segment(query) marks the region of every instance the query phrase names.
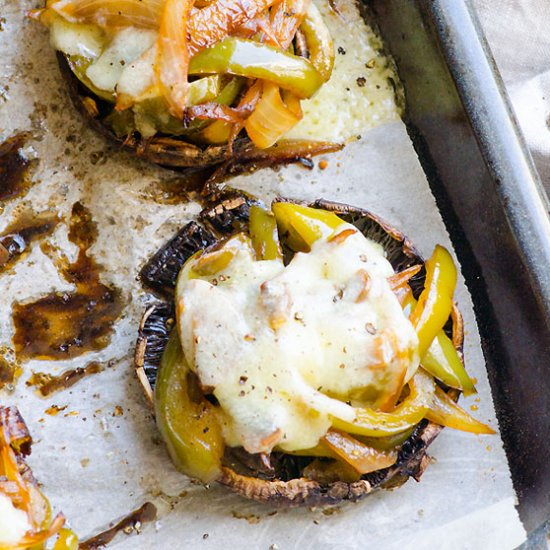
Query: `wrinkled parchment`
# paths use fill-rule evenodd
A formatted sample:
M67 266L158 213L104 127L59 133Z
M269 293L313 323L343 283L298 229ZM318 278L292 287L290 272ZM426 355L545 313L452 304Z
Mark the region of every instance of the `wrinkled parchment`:
M396 491L379 491L357 504L347 504L330 511L312 510L277 511L239 498L218 485L206 489L176 472L168 460L130 365L138 319L149 299L134 278L141 265L170 235L200 211L198 203L168 204L158 189L158 182L170 182L174 175L115 151L86 127L69 102L44 30L23 18L24 10L34 6L31 1L0 0L0 16L4 17L0 39L0 138L28 129L34 136L25 153L38 161L33 173L34 185L24 198L4 206L0 218L0 231L9 223L13 209L25 200L37 211L56 210L67 220L73 203L78 200L90 208L101 231L90 252L105 268L103 280L122 289L128 303L107 349L65 362L29 361L14 393L0 392L1 404L18 404L36 441L29 462L56 510L60 508L83 539L150 499L159 507L159 521L144 526L140 536L118 535L113 548L271 548L289 549L296 548L515 548L525 537L514 507L515 496L499 436L479 437L446 429L429 450L436 459L418 484L412 481ZM278 194L301 199L327 198L369 208L409 235L424 255L429 255L435 243L451 246L423 173L401 122L392 122L367 132L342 152L326 157L328 169L308 171L296 166L237 178L230 183L268 199ZM15 300L33 300L52 290L71 290L36 245L29 256L10 273L0 275L0 343L9 345L13 331L10 304ZM463 401L464 407L479 406L474 415L497 428L470 298L461 281L456 296L466 320L466 360L470 373L478 379L479 401L472 397ZM101 373L85 379L72 388L44 399L36 396L24 383L33 370L56 373L93 360L110 365ZM67 226L61 223L50 240L73 257L77 250L67 239ZM67 408L55 417L43 412L53 404ZM123 407L123 416L115 415L116 406Z

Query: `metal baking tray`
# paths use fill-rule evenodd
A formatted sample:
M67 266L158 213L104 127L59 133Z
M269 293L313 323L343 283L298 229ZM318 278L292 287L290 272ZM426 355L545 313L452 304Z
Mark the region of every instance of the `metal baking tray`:
M406 124L456 250L474 305L496 409L518 499L520 516L528 532L536 532L550 517L550 231L549 204L517 124L490 51L472 6L461 0L365 0L396 64L406 95Z

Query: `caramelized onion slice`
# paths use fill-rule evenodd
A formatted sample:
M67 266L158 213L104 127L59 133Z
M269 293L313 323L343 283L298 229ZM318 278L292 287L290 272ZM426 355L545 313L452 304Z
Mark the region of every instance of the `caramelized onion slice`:
M365 444L349 435L335 430L329 430L322 440L337 456L355 469L360 474L365 474L392 466L397 460L397 451L393 450L378 450Z
M132 26L143 28L158 28L165 0L55 0L52 2L48 2L47 6L69 21L85 23L93 23L105 28Z
M248 135L256 147L263 149L269 148L298 123L302 117L301 111L299 114L295 111L295 107L291 110L282 100L279 87L270 83L265 82L263 86L263 93L261 98L252 114L247 119L245 126Z
M169 108L169 113L178 118L182 118L186 103L189 85L187 76L188 72L189 57L187 41L187 28L189 12L192 4L192 0L166 0L160 26L158 41L158 54L156 67L159 84Z

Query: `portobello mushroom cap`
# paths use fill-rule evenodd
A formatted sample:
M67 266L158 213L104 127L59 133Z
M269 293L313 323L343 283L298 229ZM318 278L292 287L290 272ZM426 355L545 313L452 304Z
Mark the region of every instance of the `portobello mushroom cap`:
M325 484L303 477L302 472L314 457L293 456L278 452L271 454L271 470L266 468L259 455L252 455L240 448L236 449L226 448L221 476L217 481L242 496L284 507L333 505L346 500L356 501L376 489L401 486L410 476L418 481L430 461L426 450L443 428L438 425L423 419L412 434L399 448L397 462L391 467L363 475L359 481L350 483L339 481ZM174 307L174 291L178 272L189 257L197 251L246 228L250 206L259 201L239 191L224 190L200 212L199 222L190 222L169 241L145 264L140 273L141 282L161 299L147 309L141 320L135 352L135 369L150 404L161 358L175 320ZM407 238L394 228L366 210L321 199L309 205L336 213L345 221L354 225L367 237L383 245L388 259L397 273L413 265L422 265L422 270L409 282L417 299L423 288L425 277L424 261ZM462 359L463 324L460 312L455 305L445 328ZM460 392L438 383L456 401ZM293 255L282 242L286 260Z
M227 174L234 174L266 167L293 162L307 162L312 155L334 152L343 148L342 144L326 142L290 141L279 143L268 149L257 149L248 137L241 135L235 139L231 147L226 144L201 146L185 141L185 136L173 136L158 134L146 139L141 137L137 131L124 137L118 137L105 121L113 109L113 104L98 97L90 90L83 85L71 69L64 54L57 51L57 58L62 76L66 83L71 100L77 109L84 117L90 126L114 144L127 151L154 164L178 170L199 170L221 168L223 173L215 176L222 177Z

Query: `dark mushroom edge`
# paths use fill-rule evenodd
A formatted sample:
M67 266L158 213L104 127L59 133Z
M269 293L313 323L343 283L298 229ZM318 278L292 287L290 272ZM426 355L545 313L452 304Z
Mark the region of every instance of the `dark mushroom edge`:
M137 131L123 137L117 136L106 120L113 110L113 104L98 97L81 83L71 69L64 54L57 52L57 58L62 76L67 86L70 98L75 106L92 128L118 147L152 163L177 170L192 171L201 171L210 169L205 179L212 177L214 181L245 172L253 171L257 169L295 162L311 162L311 156L342 150L343 144L326 142L313 142L297 140L282 141L268 149L257 149L247 136L238 136L230 148L227 144L201 146L188 142L182 137L159 134L147 139L142 138Z
M377 488L399 487L411 477L418 481L430 461L426 450L443 428L438 425L423 419L412 434L400 447L396 465L364 475L359 481L351 483L340 481L324 484L302 477L302 471L314 457L291 456L283 453L272 453L272 470L267 470L258 455L252 455L241 449L226 448L221 477L217 481L239 494L252 499L286 507L333 505L345 500L356 501ZM190 222L159 250L143 267L139 276L144 286L155 293L160 300L147 309L141 320L135 353L135 370L150 404L160 361L175 319L173 303L177 274L187 259L195 252L246 228L250 206L258 201L245 193L229 189L220 192L200 213L198 222ZM366 236L383 245L388 259L397 273L413 265L424 265L424 261L406 237L376 216L365 210L320 199L309 205L336 213L345 221L354 225ZM462 358L463 324L461 315L455 305L445 329ZM424 286L425 272L423 268L409 283L417 299ZM458 399L460 391L447 388L437 382L454 400Z

